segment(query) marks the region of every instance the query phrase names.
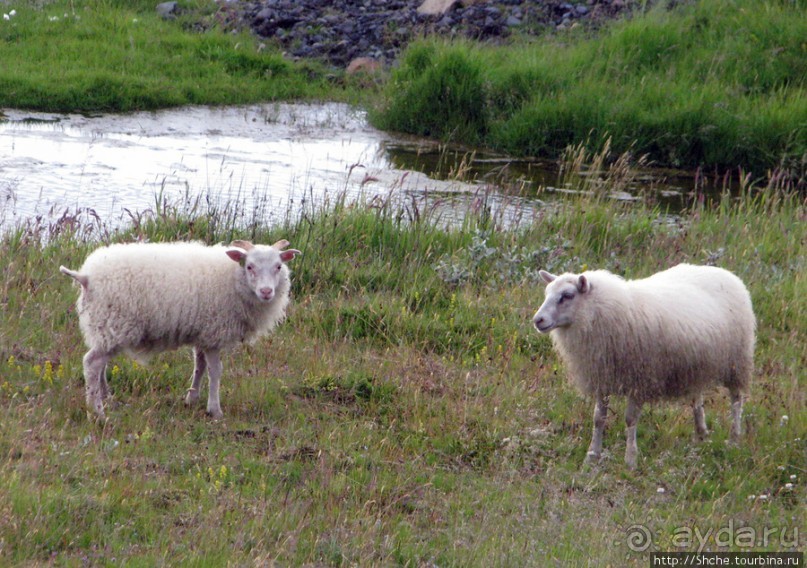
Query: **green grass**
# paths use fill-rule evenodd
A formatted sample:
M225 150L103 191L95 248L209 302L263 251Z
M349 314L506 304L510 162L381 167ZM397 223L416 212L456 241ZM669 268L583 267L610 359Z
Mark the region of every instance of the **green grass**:
M0 236L0 565L380 565L647 566L647 554L629 550L635 524L651 532L654 550L698 549L697 533L715 550L732 531L731 550L748 550L739 529L755 531L754 550L805 549L807 302L805 275L806 204L792 181L804 151L804 74L802 2L692 3L671 14L656 11L608 30L597 41L571 35L498 50L423 42L412 48L392 78L388 109L415 110L405 128L424 134L489 144L520 153L567 153L562 182L585 193L539 210L521 229L507 228L491 210L471 211L461 226L443 225L413 204L373 207L342 202L272 227L240 215L238 204L207 206L202 198L176 205L157 199L153 214L134 215L131 226L115 230L83 214L56 221L30 219ZM639 423L639 472L629 472L622 463L624 401L614 401L605 442L606 461L589 471L579 468L589 441L592 407L569 386L549 339L534 332L529 320L543 298L536 272L607 268L632 279L683 262L712 262L736 272L749 285L758 319L757 372L745 413L743 445L728 448L728 397L719 390L706 397L709 441L694 443L689 409L678 402L647 407ZM305 253L293 261L293 300L286 322L268 339L226 353L222 397L225 420L215 422L181 403L192 368L187 350L162 355L145 367L119 357L108 371L114 395L104 427L86 417L74 288L57 266L77 267L99 243L134 239L273 242L283 236ZM269 47L259 52L253 39L221 32L211 3L187 3L193 15L170 23L158 19L150 2L28 2L0 30L0 105L53 110L129 110L191 103L224 104L281 98L357 96L314 64L288 63ZM783 165L764 185L743 174L731 193L671 218L651 201L621 204L605 197L636 178L627 159L606 167L609 155L627 148L666 163L688 163L701 153L714 163ZM608 134L608 151L597 146Z
M271 45L265 46L247 33L227 34L218 20L217 6L211 2L181 2L187 15L176 21L164 21L156 12L154 2L114 2L110 0L28 2L15 6L17 14L0 25L0 106L65 112L86 111L127 111L193 104L242 104L262 101L345 97L343 88L329 82L327 68L312 62L292 63ZM198 33L195 28L208 28Z
M272 565L622 565L647 566L648 557L627 547L638 523L653 534L653 550L698 549L695 527L714 550L729 531L769 529L768 541L753 550L805 549L807 316L804 248L807 212L803 196L786 189L743 185L739 197L696 206L671 221L652 205L618 203L590 194L541 211L522 230L508 229L488 216L471 214L462 226L445 227L393 205L376 209L346 202L270 228L259 221L216 223L199 207L165 204L130 228L106 232L86 219L71 227L32 221L4 234L0 243L0 286L4 315L0 324L0 558L3 565ZM702 263L710 259L742 276L751 291L758 320L757 374L746 409L743 445L727 447L729 404L724 391L706 397L710 440L695 444L689 409L678 402L647 407L639 424L640 466L635 474L623 467L622 401L615 401L605 441L610 456L593 470L580 469L590 435L592 407L569 386L548 339L531 329L530 319L543 297L535 271L606 267L628 277L640 277L681 261ZM120 357L108 371L114 394L109 423L101 427L86 419L81 372L82 343L73 306L76 292L56 268L77 265L101 241L197 239L214 242L237 236L268 243L285 236L304 253L294 261L293 301L287 321L269 338L226 354L222 398L225 420L210 421L201 407L186 409L181 402L192 366L188 351L164 354L145 367ZM746 550L743 538L734 538L729 549Z
M128 111L192 104L240 104L280 100L321 99L354 101L372 109L371 120L377 127L492 148L514 155L559 158L568 147L582 144L598 152L608 145L616 157L628 151L663 166L725 170L742 169L760 177L777 170L804 184L807 155L807 98L805 94L807 13L803 0L731 0L682 2L672 10L659 6L593 32L585 28L535 37L522 36L501 47L475 43L422 40L410 46L393 70L373 78L349 77L316 61L290 61L269 41L262 43L248 32L235 33L225 7L207 0L180 1L183 16L169 22L158 17L152 1L58 0L15 4L16 15L0 23L0 106L65 112Z
M760 176L772 168L788 169L795 178L804 180L807 151L807 99L804 82L807 72L804 41L807 31L804 3L773 0L705 1L686 2L674 10L659 8L608 27L592 38L576 31L495 48L478 44L422 41L409 47L386 87L386 95L371 115L373 123L382 128L488 146L516 155L559 157L566 147L582 143L598 151L608 142L617 156L627 151L647 156L656 164L675 167L744 168Z

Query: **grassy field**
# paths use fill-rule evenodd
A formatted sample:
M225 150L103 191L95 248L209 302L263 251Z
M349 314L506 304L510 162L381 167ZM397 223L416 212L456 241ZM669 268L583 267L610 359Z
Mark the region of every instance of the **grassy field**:
M24 2L2 9L6 13L15 8L15 15L0 21L0 106L62 112L147 110L187 104L243 104L261 101L326 98L333 100L346 96L340 84L331 84L327 68L314 62L291 62L270 46L266 46L247 33L224 33L217 19L218 4L205 0L182 2L187 15L175 20L163 20L155 9L157 2L99 0Z
M418 203L345 203L306 212L277 226L242 220L226 204L214 214L200 200L187 204L157 203L152 214L133 215L133 225L115 230L82 211L55 219L28 219L0 234L0 566L58 565L327 566L648 566L652 550L804 550L807 466L807 208L803 191L805 103L802 2L685 3L676 15L654 12L606 32L599 44L574 35L538 40L527 47L482 50L470 45L417 44L390 78L386 110L420 109L419 121L401 129L494 145L522 154L552 154L576 145L579 161L564 180L585 193L541 208L519 229L508 228L480 199L461 225L443 225ZM751 290L758 322L755 381L745 408L743 445L727 447L729 403L722 390L707 396L708 441L695 443L690 408L678 402L647 407L639 423L640 463L635 473L624 466L623 401L613 401L602 464L580 468L590 437L592 405L572 389L548 339L535 333L530 319L544 297L536 272L606 268L633 279L684 261L715 264L736 272ZM193 17L167 23L156 17L152 1L25 1L0 27L0 105L57 111L131 110L185 104L229 104L304 97L365 101L379 94L374 84L353 84L314 63L292 63L246 36L222 33L210 2L187 2ZM188 349L159 356L145 367L120 357L108 369L113 396L105 426L87 420L81 364L84 351L74 307L77 292L57 267L77 267L98 244L136 239L273 242L282 237L304 253L293 261L293 301L286 321L273 336L225 354L221 397L225 418L217 422L182 404L192 367ZM729 164L759 173L757 164L782 166L766 183L744 172L722 199L697 199L682 215L669 215L651 200L623 203L603 197L624 184L619 162L604 179L574 174L586 169L585 138L594 150L607 131L616 156L635 140L634 154L647 151L648 140L669 163ZM416 97L419 91L450 103L426 113ZM435 69L454 84L434 87Z
M701 0L681 3L673 11L659 7L629 20L617 22L591 38L579 30L493 48L475 43L424 41L410 47L386 84L386 93L371 116L378 127L474 144L483 144L511 154L558 157L567 146L582 143L596 151L607 143L619 154L630 151L665 166L721 168L742 167L760 175L773 168L786 169L803 181L807 159L807 60L803 38L807 36L807 13L803 2L743 0L729 1Z
M558 565L647 566L651 550L804 550L805 538L807 307L804 248L807 216L803 196L783 188L744 187L739 198L698 205L675 219L651 206L584 196L541 211L521 230L505 229L487 215L470 213L463 227L440 227L411 206L370 207L351 203L308 213L282 227L220 223L193 207L165 205L133 227L108 233L89 217L26 225L2 235L0 264L3 310L0 333L0 565L272 565L537 566ZM606 438L606 460L590 470L580 468L590 436L592 406L570 387L548 339L532 330L530 318L543 298L536 271L606 267L628 277L640 277L681 261L712 262L736 272L750 287L758 320L757 372L745 413L743 445L727 447L729 405L724 391L707 396L708 442L695 443L688 406L675 403L647 407L639 425L640 464L636 473L623 466L623 401L614 402ZM270 338L226 354L222 389L223 421L210 421L202 407L187 409L182 403L192 364L187 351L164 354L145 368L121 357L108 371L114 394L106 426L86 419L81 372L83 348L73 305L77 293L57 266L78 267L98 241L197 239L214 242L239 236L267 243L286 236L304 255L294 260L294 299L285 324Z

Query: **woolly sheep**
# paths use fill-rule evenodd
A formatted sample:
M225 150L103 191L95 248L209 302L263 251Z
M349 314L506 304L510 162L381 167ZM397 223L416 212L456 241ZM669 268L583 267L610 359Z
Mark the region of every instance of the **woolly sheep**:
M103 403L109 392L104 370L110 358L122 351L139 360L145 360L151 354L192 344L195 362L191 385L184 402L189 406L198 400L201 378L207 370L209 377L207 413L217 419L222 418L219 396L219 385L222 369L220 350L242 342L252 342L273 329L285 316L290 285L290 272L285 263L301 252L294 249L283 250L290 244L284 239L269 247L238 240L228 246L208 246L194 242L116 244L98 249L91 254L77 272L61 266L61 272L73 278L82 287L77 303L80 327L89 350L83 359L87 404L99 420L105 419Z
M593 435L586 458L588 463L600 459L609 395L627 396L626 418L627 438L625 461L633 469L637 463L636 427L642 404L656 400L683 397L691 399L696 432L701 439L707 434L703 405L703 391L711 385L721 384L729 390L731 401L731 442L736 443L740 438L743 395L751 382L756 325L750 295L742 281L729 271L716 267L681 264L643 279L627 281L605 270L587 271L579 275L567 273L557 276L543 270L538 272L547 284L544 301L533 318L534 325L540 333L549 333L576 386L582 393L595 399Z

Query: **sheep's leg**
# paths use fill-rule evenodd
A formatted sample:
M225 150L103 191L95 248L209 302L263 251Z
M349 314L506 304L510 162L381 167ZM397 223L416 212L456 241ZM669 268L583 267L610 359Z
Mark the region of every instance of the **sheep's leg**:
M198 401L202 378L207 369L207 359L204 351L199 348L194 347L194 368L191 385L187 392L185 399L185 404L189 406Z
M595 405L593 421L593 433L591 442L585 459L585 463L593 463L600 459L602 450L602 445L608 407L608 397L598 396Z
M743 399L742 394L738 389L734 389L730 389L731 405L731 414L732 422L730 432L729 442L732 444L739 444L742 431L742 423Z
M83 364L85 380L85 394L87 403L90 410L94 413L97 418L101 420L105 419L102 399L104 395L106 380L104 375L109 356L107 352L97 348L92 348L85 355L83 359Z
M693 416L695 424L696 435L701 440L705 439L709 433L706 425L704 407L703 398L700 394L694 398L692 404Z
M109 387L106 376L106 364L100 371L99 379L100 395L102 400L106 400L108 397L110 392Z
M219 389L220 383L220 379L222 372L222 365L218 350L210 350L206 352L206 357L208 365L209 387L207 409L207 413L215 419L219 419L223 417L223 413L220 406Z
M636 437L638 420L641 410L641 404L636 401L632 398L628 397L625 417L626 425L626 444L625 461L629 468L635 469L637 465L638 455L638 450Z

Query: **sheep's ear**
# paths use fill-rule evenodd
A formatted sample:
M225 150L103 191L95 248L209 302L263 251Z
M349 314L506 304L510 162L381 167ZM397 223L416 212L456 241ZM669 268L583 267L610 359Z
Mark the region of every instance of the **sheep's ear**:
M230 248L225 251L227 255L234 261L240 263L245 259L247 255L246 251L240 248Z
M289 246L289 241L285 239L281 239L270 246L279 250L282 250Z
M580 293L586 293L590 291L591 287L590 283L586 276L581 274L578 278L577 288Z
M539 270L539 274L541 277L547 284L552 282L558 277L544 270Z
M283 262L287 262L292 259L297 255L302 254L301 251L294 249L289 249L280 253L280 257Z

